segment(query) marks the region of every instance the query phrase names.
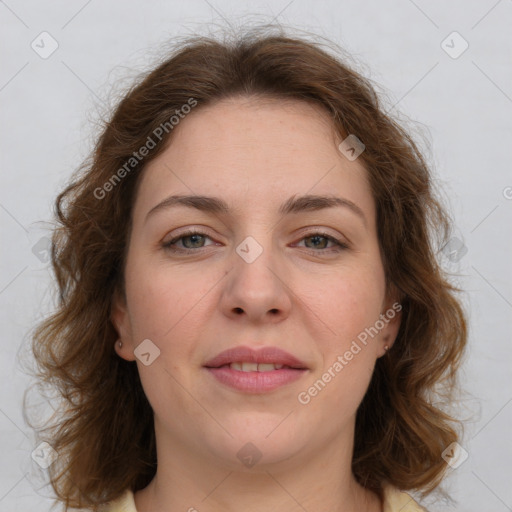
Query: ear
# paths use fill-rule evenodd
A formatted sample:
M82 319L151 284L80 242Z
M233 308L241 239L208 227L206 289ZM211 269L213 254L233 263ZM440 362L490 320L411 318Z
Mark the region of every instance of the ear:
M398 334L402 318L402 312L403 307L401 303L403 296L393 284L391 284L390 289L386 296L382 309L380 317L385 325L381 331L379 339L380 341L380 356L385 355L392 347ZM383 347L387 346L388 350Z
M115 342L114 348L117 354L122 358L128 361L132 361L135 360L133 344L132 327L125 294L121 292L116 288L112 300L111 313L110 318L113 325L118 334L118 338ZM119 341L122 341L122 347L119 346Z

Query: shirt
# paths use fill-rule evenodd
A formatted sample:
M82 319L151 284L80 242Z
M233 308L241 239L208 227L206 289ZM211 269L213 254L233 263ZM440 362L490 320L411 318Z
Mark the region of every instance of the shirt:
M383 512L425 512L424 508L420 507L418 503L407 493L399 490L398 488L389 485L384 488L384 499ZM134 500L134 496L131 490L126 490L125 493L116 500L106 505L101 510L101 512L137 512Z

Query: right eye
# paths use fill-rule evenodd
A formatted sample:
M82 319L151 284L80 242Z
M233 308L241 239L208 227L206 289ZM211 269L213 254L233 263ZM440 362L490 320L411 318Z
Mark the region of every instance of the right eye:
M212 239L207 235L199 231L193 230L183 233L179 236L174 238L167 242L162 243L163 248L172 252L186 252L193 251L196 249L200 249L206 246L204 243L206 239ZM179 245L181 242L181 248Z

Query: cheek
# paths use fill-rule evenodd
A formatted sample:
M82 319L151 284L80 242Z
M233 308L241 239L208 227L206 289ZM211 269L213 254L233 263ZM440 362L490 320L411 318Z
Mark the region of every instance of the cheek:
M365 394L372 376L376 360L377 337L371 329L379 319L385 288L385 282L382 268L376 262L339 276L332 284L331 291L325 299L325 308L328 314L326 320L332 327L336 334L328 338L322 348L324 356L321 381L327 383L323 392L323 399L329 402L334 408L339 407L340 411L355 412Z
M144 391L154 411L168 418L166 423L169 428L176 428L176 418L172 419L169 404L183 412L183 417L198 415L198 407L182 389L192 389L189 368L196 358L198 332L201 328L208 304L208 292L219 278L215 279L204 274L186 274L178 268L171 268L161 263L154 265L135 264L135 259L127 269L126 291L128 296L134 348L143 340L150 339L161 352L151 365L146 366L137 360L138 369Z
M309 401L305 408L310 414L325 418L334 430L339 429L348 417L355 414L366 392L372 376L376 359L376 337L372 338L365 330L374 325L379 318L381 302L381 284L376 281L376 273L347 272L329 280L322 293L310 294L308 306L318 314L314 321L320 329L324 324L329 328L321 330L324 334L314 339L322 359L321 363L309 380L306 388L302 389L304 401Z
M218 278L204 273L185 273L178 267L172 268L159 261L156 265L133 264L131 268L127 268L127 291L134 335L139 338L153 338L161 343L167 343L166 340L176 339L178 333L186 337L189 330L184 327L196 316L200 315L206 305L208 293Z
M199 360L198 344L202 338L201 331L206 328L206 319L211 315L216 303L215 298L216 285L222 277L222 272L186 272L178 266L172 267L162 261L150 264L142 259L133 258L126 270L126 284L132 328L134 349L145 339L151 340L160 351L158 358L148 367L137 361L140 376L146 395L153 406L158 409L158 402L163 399L161 389L167 389L166 398L179 404L180 410L187 410L190 405L183 395L183 385L188 389L192 388L190 367L203 362Z
M356 268L346 268L321 277L309 278L297 287L297 293L314 315L310 316L317 325L317 332L323 333L318 341L324 344L323 351L328 353L344 351L357 336L367 328L374 325L379 317L384 292L383 283L383 277L378 268L369 265L366 269Z

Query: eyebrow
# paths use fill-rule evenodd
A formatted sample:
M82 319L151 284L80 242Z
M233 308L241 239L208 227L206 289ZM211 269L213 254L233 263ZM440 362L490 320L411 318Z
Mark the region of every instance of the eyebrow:
M296 195L291 197L281 205L278 211L279 215L295 214L303 212L311 212L329 208L340 207L347 208L361 219L366 227L367 221L362 209L353 202L347 199L336 196L313 195L309 194L297 197ZM146 220L157 212L178 206L183 206L212 214L228 214L230 211L228 204L223 200L216 197L197 195L172 195L160 202L149 211L146 216Z

